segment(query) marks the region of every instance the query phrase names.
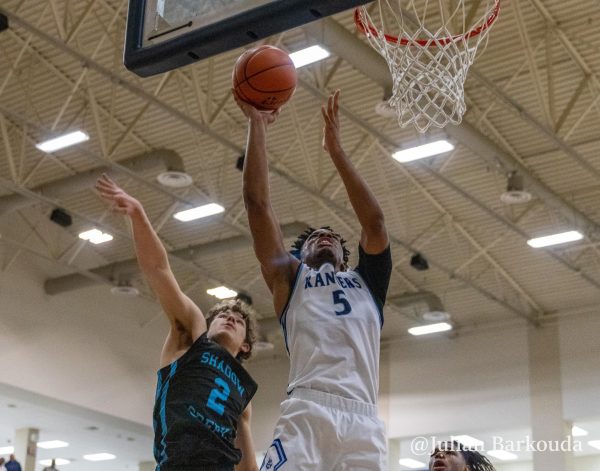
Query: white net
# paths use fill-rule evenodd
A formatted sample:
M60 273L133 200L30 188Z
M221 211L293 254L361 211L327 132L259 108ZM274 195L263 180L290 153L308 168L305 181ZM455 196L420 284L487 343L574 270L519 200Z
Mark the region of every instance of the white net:
M466 109L464 98L464 84L468 71L474 60L479 46L487 41L487 35L498 14L500 0L378 0L370 13L366 6L358 8L355 13L356 25L365 33L370 43L387 60L393 79L392 95L387 104L397 116L399 124L404 127L412 123L418 131L424 133L432 126L443 127L450 123L459 124Z

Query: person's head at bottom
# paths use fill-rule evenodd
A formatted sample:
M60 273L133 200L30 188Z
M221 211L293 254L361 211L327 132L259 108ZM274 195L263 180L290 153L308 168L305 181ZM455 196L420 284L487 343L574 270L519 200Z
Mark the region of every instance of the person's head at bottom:
M429 463L429 471L495 471L495 468L487 458L476 450L471 449L456 441L440 442L434 450L431 455Z
M207 334L208 338L218 343L225 348L240 361L250 358L254 344L256 340L256 322L253 310L249 305L238 299L221 301L211 308L207 316Z

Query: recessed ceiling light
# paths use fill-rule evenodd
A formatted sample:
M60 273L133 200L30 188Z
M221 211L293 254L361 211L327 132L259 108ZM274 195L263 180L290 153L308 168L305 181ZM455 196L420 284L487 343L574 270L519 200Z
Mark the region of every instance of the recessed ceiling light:
M457 441L468 448L478 449L482 449L484 445L484 442L468 435L460 435L456 436L451 436L451 439Z
M68 447L69 443L59 440L50 440L52 441L37 442L37 447L45 449L53 449L57 448Z
M212 289L208 289L207 292L208 294L216 297L219 299L225 299L235 297L238 293L224 286L220 286Z
M113 240L113 236L107 233L104 233L97 229L92 229L87 231L86 231L79 234L79 238L86 240L94 244L98 244L106 242Z
M102 461L115 459L116 457L115 455L108 453L95 453L97 454L91 454L85 455L82 457L86 460L91 461Z
M580 240L584 237L580 232L576 231L566 231L568 232L559 233L555 234L531 239L527 241L527 244L534 248L538 248L550 246Z
M70 460L65 459L61 458L55 458L54 460L54 464L57 465L65 465L70 464ZM43 459L45 460L40 460L39 463L44 466L51 466L53 460L51 459Z
M412 335L418 336L452 330L452 325L446 322L437 323L415 327L408 329L408 332Z
M514 460L518 459L518 456L512 453L508 452L504 450L491 450L486 453L489 455L500 460L505 461Z
M426 468L426 467L425 463L412 459L399 459L398 463L403 467L410 469L422 469Z
M224 212L224 207L214 203L204 205L179 212L174 214L174 218L179 220L185 222L206 217L220 213Z
M588 431L577 426L572 426L572 428L571 432L573 437L577 437L584 436L588 435L590 433Z
M589 445L595 448L600 450L600 440L591 440L593 441L588 441L588 445Z
M422 145L413 147L406 149L400 150L392 154L392 157L399 162L403 163L429 157L454 150L454 145L446 140L438 140Z
M297 69L304 66L324 59L330 56L330 52L318 45L315 45L310 47L294 52L289 55Z
M89 135L81 131L75 131L55 138L50 139L36 144L36 148L44 152L49 153L89 140Z

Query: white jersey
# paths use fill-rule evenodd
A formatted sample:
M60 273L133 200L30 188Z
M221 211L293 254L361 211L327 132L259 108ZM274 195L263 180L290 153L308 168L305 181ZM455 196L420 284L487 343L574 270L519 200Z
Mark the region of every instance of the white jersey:
M297 388L307 388L372 404L376 404L379 380L380 333L383 321L382 315L365 281L356 270L336 272L332 264L328 263L315 270L302 263L299 267L290 297L281 318L287 350L291 360L288 393Z

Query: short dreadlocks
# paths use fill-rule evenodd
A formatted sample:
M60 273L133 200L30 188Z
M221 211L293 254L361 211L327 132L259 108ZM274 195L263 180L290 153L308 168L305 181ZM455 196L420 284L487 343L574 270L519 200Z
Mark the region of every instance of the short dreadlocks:
M486 457L477 451L468 447L457 441L453 441L449 442L444 442L437 446L439 450L450 450L459 451L463 457L466 465L470 467L470 471L496 471L494 467L487 457Z
M319 229L324 229L329 231L340 238L340 241L343 252L343 261L344 269L348 266L350 252L346 246L346 240L342 238L340 234L336 232L329 226L323 226L317 229L310 227L301 234L298 237L292 245L292 250L289 252L297 259L301 260L301 254L302 248L307 240L312 234L314 232Z

